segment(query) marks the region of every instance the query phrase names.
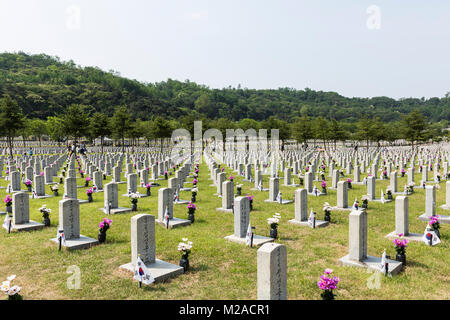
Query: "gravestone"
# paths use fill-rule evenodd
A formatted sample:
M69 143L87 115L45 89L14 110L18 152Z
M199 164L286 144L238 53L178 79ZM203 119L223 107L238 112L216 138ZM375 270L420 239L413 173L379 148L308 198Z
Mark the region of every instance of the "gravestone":
M222 198L222 207L220 208L215 209L219 211L229 212L233 212L232 207L234 199L234 197L233 182L229 181L224 181L222 184L222 193L223 191Z
M147 268L147 269L156 282L163 281L169 278L182 274L184 271L182 267L166 262L156 258L155 229L155 218L153 215L145 214L140 214L132 217L131 220L131 253L132 259L131 263L120 266L120 268L133 272L135 271L136 262L139 256Z
M46 198L53 197L50 195L46 195L45 192L45 183L44 176L39 175L35 175L33 180L34 190L36 193L35 198Z
M258 300L287 300L287 250L285 245L274 243L266 243L258 249L257 254L257 294Z
M398 237L399 234L403 234L403 237L409 240L418 241L422 241L423 234L409 233L409 207L408 209L409 202L407 196L397 196L395 200L395 230L386 236L390 238Z
M229 236L225 237L225 239L233 242L244 244L246 243L246 236L249 224L250 224L250 205L248 197L237 197L234 201L234 234ZM274 241L274 239L272 238L261 236L255 234L253 237L253 246L260 246L265 243Z
M158 218L157 223L167 228L167 225L165 219L165 215L168 211L169 218L169 222L168 229L177 227L190 225L192 223L188 220L182 219L177 218L173 216L173 200L174 194L172 189L168 188L160 188L158 191Z
M98 209L102 211L106 214L107 214L109 210L109 214L115 214L126 213L131 211L131 208L121 207L119 207L118 200L118 184L114 182L111 182L105 185L104 194L104 204L103 208Z
M423 221L427 221L428 222L430 217L432 216L436 216L436 189L434 185L430 185L425 187L425 191L426 195L425 200L425 213L419 216L419 219ZM443 223L450 224L450 216L439 215L438 222Z
M367 252L367 214L366 210L353 210L349 216L349 254L340 259L339 262L346 266L350 266L368 268L374 270L380 271L381 261L381 257L369 256ZM402 262L386 259L388 264L388 272L395 274L401 271L402 267Z
M12 195L12 218L11 231L25 231L38 230L43 228L44 226L43 224L33 221L29 219L29 196L27 192L17 192Z
M102 173L99 171L94 171L93 176L93 183L97 188L97 192L103 192L103 180Z
M98 244L98 240L84 236L80 234L80 226L79 203L76 199L66 199L59 201L59 225L58 230L63 230L66 242L61 244L69 250L74 250L90 248L92 246ZM59 243L58 238L52 238L51 241Z

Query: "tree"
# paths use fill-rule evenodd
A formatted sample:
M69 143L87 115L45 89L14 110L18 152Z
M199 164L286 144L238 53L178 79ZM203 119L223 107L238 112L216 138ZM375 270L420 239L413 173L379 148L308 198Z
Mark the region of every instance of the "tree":
M47 131L51 139L58 142L59 145L66 135L65 134L64 120L63 119L59 117L54 116L52 117L47 117L46 128L47 126Z
M127 110L126 106L117 106L115 110L114 114L111 120L111 125L113 136L117 139L121 140L122 146L122 152L125 152L125 136L131 127L131 118L129 113Z
M298 141L305 143L307 143L307 140L312 138L313 136L311 122L310 118L305 115L300 118L296 118L298 119L293 123L292 128L293 137Z
M162 143L162 139L165 138L170 137L172 132L172 128L170 126L169 122L160 116L159 116L157 117L156 117L152 124L151 130L152 134L155 139L160 139L160 146L161 152L163 147Z
M348 135L346 131L343 127L337 120L333 118L329 123L329 136L332 141L333 139L334 145L335 150L336 148L336 142L339 141L344 141L347 139Z
M94 139L98 137L100 137L101 145L101 152L103 155L104 138L110 135L111 135L111 130L108 116L105 113L95 112L91 118L90 123L90 130L92 135Z
M366 141L366 148L368 151L369 146L369 142L371 138L372 132L372 120L367 117L362 117L357 123L357 130L356 135L357 139Z
M7 141L10 152L10 156L13 157L13 140L24 127L25 118L23 114L21 109L16 100L12 99L8 94L4 94L1 100L0 105L0 133L7 138Z
M76 104L71 104L68 108L63 116L64 131L68 136L72 136L76 142L80 136L81 138L88 133L89 125L89 116L86 111L87 106Z
M30 133L39 140L39 144L41 148L41 144L42 136L48 134L47 129L46 122L40 119L34 119L30 121Z
M424 141L424 133L427 127L425 118L421 112L417 110L415 110L403 117L402 124L401 128L403 132L403 136L406 140L411 142L412 150L414 147L414 141Z
M321 139L323 142L324 149L326 150L326 141L328 140L329 136L329 125L327 120L320 116L319 117L315 119L313 125L315 136L317 139Z

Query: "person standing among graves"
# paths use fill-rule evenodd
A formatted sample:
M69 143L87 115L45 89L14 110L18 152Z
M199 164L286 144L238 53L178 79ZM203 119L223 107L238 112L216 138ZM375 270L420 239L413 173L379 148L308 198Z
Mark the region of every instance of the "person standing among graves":
M33 155L33 150L30 146L29 151L29 157L31 158Z

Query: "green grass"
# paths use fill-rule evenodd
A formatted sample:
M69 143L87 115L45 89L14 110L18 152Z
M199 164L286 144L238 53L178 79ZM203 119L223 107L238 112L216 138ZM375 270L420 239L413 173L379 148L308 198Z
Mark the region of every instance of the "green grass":
M113 224L107 235L107 243L85 250L58 252L57 245L49 240L56 236L58 221L58 204L62 196L45 199L30 199L30 218L35 221L43 222L38 208L43 204L52 209L51 218L52 226L39 231L6 234L4 228L0 232L0 281L12 274L18 275L14 283L22 287L21 293L25 299L257 299L257 249L226 241L224 237L233 234L233 214L216 211L221 205L221 198L212 195L216 192L216 187L210 187L209 172L204 162L200 166L196 218L194 225L168 230L156 224L156 257L177 265L180 257L176 246L184 236L195 242L190 258L191 268L189 272L165 282L139 288L129 272L119 269L120 265L131 262L130 219L134 214L145 213L157 216L157 188L152 188L152 197L139 199L137 213L112 215ZM336 299L449 299L449 225L442 225L441 230L442 243L437 246L429 247L422 243L410 242L407 251L407 266L404 271L392 278L381 276L380 289L369 289L367 284L373 274L369 273L364 269L340 266L337 260L348 253L348 212L332 212L332 223L326 228L314 229L287 224L288 219L294 219L294 204L284 205L263 202L268 198L268 192L251 191L253 184L243 182L243 196L247 193L255 195L254 206L250 219L258 235L269 236L269 226L266 220L278 211L282 216L279 228L279 242L287 246L288 274L288 299L320 299L320 292L316 283L325 268L332 268L341 281L338 286ZM394 230L394 202L385 204L370 202L368 212L368 255L380 256L385 247L388 255L395 256L392 241L384 236ZM81 234L96 239L98 232L98 224L105 215L97 209L103 207L103 193L94 194L94 202L80 205ZM418 216L424 212L425 196L423 189L417 189L409 200L410 232L423 233L426 223L418 220ZM323 218L322 206L325 201L336 206L336 190L328 190L328 195L323 197L308 196L308 207L317 211L319 219ZM81 286L80 290L68 289L66 283L71 274L65 272L73 264L81 269ZM349 192L349 204L366 193L366 186L354 185ZM441 189L437 190L437 214L450 214L439 208L445 201L445 182L441 182ZM119 206L131 207L129 199L120 195L126 193L126 184L119 184ZM280 177L280 189L284 199L292 199L295 188L282 186L283 181ZM174 205L174 216L187 219L187 205ZM376 196L380 195L380 188L385 190L389 182L376 180ZM398 179L399 190L403 190L407 177ZM78 198L87 199L84 187L78 190ZM180 198L190 200L190 192L180 192ZM236 186L242 179L233 172ZM263 185L268 187L268 176L264 175ZM167 186L167 180L160 180L162 187ZM0 184L6 187L7 181L1 179ZM2 198L7 194L1 188L0 193ZM332 185L327 171L327 184ZM416 181L420 181L420 173L416 173ZM227 178L232 171L227 167ZM51 194L50 188L46 186L47 194ZM60 185L60 196L64 186ZM82 181L78 175L80 185Z

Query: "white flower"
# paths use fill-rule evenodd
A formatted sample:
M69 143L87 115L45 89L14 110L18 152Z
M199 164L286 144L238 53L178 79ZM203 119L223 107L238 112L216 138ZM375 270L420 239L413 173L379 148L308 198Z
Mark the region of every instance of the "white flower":
M7 280L9 281L13 281L16 277L16 275L12 275L8 277Z
M182 238L183 243L184 242L187 242L188 240L188 238Z
M1 283L0 289L1 291L6 293L10 288L10 281L5 281Z
M7 292L8 295L12 296L18 293L18 291L19 293L21 289L22 288L16 285L14 285L14 286L10 288Z

